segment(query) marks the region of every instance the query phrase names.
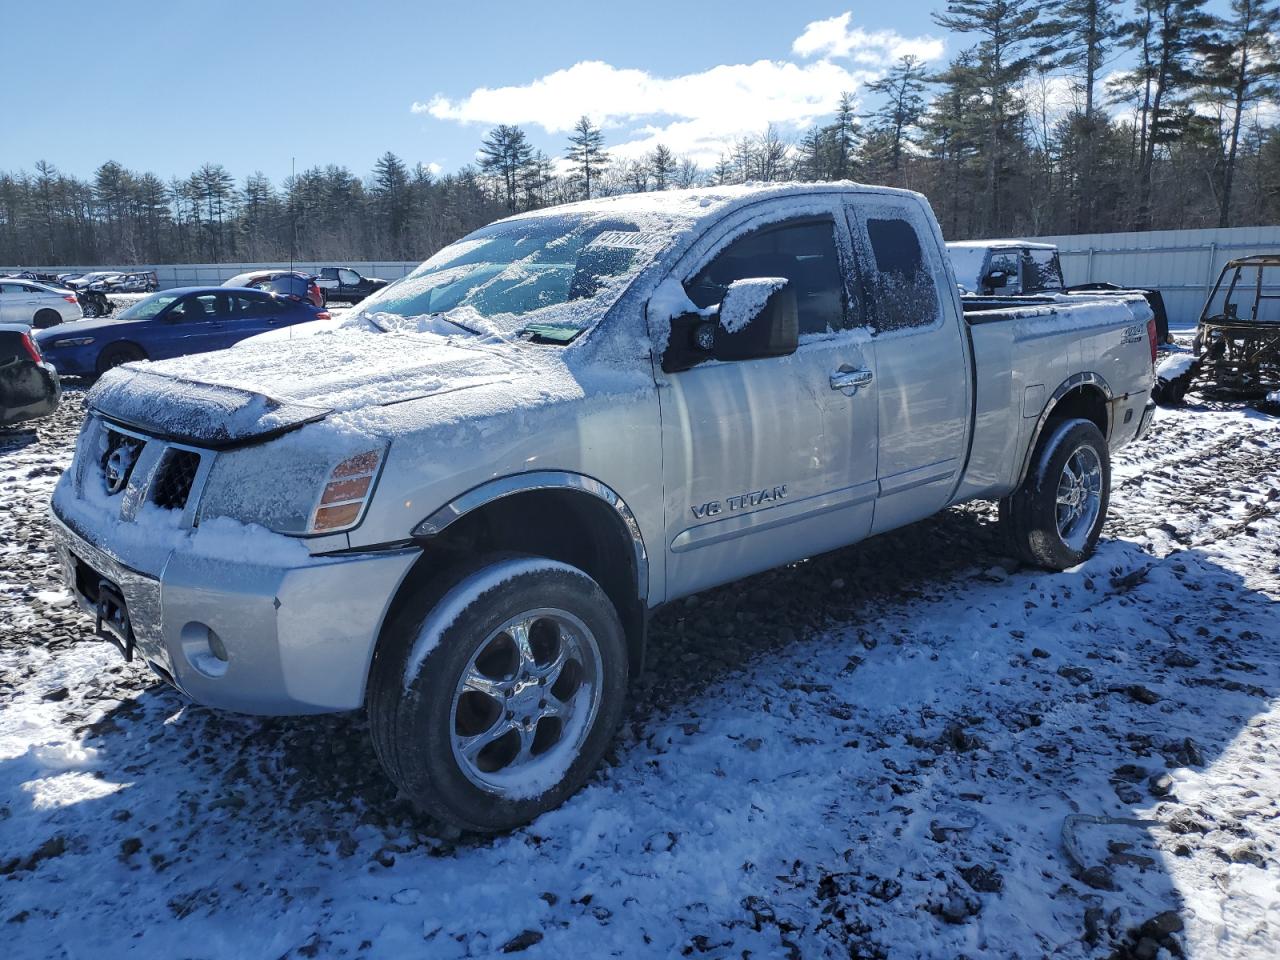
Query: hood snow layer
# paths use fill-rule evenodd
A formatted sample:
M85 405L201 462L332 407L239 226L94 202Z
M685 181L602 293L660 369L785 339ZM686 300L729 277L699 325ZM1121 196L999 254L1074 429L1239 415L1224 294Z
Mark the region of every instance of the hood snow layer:
M281 433L338 412L399 403L512 380L528 365L517 353L535 353L507 344L469 345L454 339L425 335L372 334L352 332L248 347L149 364L129 364L106 375L90 394L90 405L105 416L169 438L218 447Z

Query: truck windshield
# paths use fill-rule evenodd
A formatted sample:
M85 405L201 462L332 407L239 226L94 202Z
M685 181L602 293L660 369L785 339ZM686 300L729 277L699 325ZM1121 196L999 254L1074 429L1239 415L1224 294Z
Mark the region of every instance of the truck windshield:
M510 336L534 324L584 330L597 321L633 279L672 238L669 232L644 232L634 223L618 218L584 214L559 214L496 224L474 233L438 252L407 277L363 302L359 310L383 328L410 331L433 328L429 320L440 316L453 326L475 333Z

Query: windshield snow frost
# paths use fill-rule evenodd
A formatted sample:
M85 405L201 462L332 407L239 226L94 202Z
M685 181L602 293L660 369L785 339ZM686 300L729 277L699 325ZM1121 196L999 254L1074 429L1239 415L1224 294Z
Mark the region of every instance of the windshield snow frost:
M477 334L511 336L533 323L585 330L601 317L634 278L671 239L670 231L650 232L624 219L577 214L562 214L499 223L476 232L438 252L407 277L361 304L361 310L386 329L413 331L437 328L428 321L441 317L455 327Z

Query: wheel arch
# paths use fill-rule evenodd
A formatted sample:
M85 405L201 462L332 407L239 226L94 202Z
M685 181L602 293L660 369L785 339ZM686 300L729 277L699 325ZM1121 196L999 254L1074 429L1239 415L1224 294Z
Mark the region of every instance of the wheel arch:
M394 608L461 559L491 552L521 552L545 556L580 568L596 580L615 605L626 634L632 677L643 669L647 632L648 556L640 528L629 506L611 487L591 477L567 471L538 471L495 479L468 490L424 519L413 529L413 537L423 548L423 554L403 582L384 622L390 622Z
M1071 376L1054 390L1036 422L1025 449L1021 467L1015 486L1022 484L1031 465L1036 448L1047 427L1052 422L1064 419L1080 418L1088 420L1096 425L1105 439L1109 441L1111 428L1111 405L1114 395L1105 378L1095 372L1083 372Z

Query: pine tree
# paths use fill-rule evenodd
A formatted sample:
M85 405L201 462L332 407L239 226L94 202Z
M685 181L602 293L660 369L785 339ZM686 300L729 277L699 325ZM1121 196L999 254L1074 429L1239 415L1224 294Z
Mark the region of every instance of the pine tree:
M659 142L646 158L646 164L649 175L653 178L654 190L666 190L675 170L675 159L671 150Z
M856 118L853 95L848 91L841 94L833 123L826 128L826 144L830 152L827 174L821 179L848 180L852 173L855 147L860 133L860 127Z
M932 15L936 24L963 34L977 34L982 38L969 52L972 57L971 78L983 95L981 107L986 132L983 150L985 155L987 216L984 228L994 233L1001 232L1005 226L1001 213L1005 152L1005 136L1011 119L1016 121L1019 108L1015 91L1026 77L1035 59L1029 45L1039 35L1035 26L1037 10L1032 0L948 0L946 13Z
M565 153L583 184L583 194L586 199L592 198L592 187L593 175L598 178L600 169L607 161L607 154L603 148L604 138L601 130L593 125L589 117L585 114L579 118L569 139L570 146Z
M533 160L533 151L524 132L518 126L502 124L492 129L481 145L479 162L482 172L498 180L508 213L516 212L522 175Z
M866 116L872 121L872 131L886 138L889 146L889 167L894 185L901 184L903 144L912 142L910 131L917 127L925 110L924 92L927 88L928 74L921 61L912 55L904 55L884 77L866 84L867 91L884 97L883 105Z
M1243 117L1247 109L1261 101L1274 101L1280 97L1280 8L1265 0L1231 0L1231 15L1223 20L1219 30L1211 39L1205 63L1205 79L1210 98L1225 101L1230 118L1226 141L1218 224L1221 228L1229 225L1233 187Z
M1115 12L1119 0L1060 0L1054 7L1046 7L1040 26L1046 42L1043 52L1051 65L1077 71L1078 85L1084 96L1084 105L1075 120L1079 153L1071 185L1074 229L1087 232L1091 227L1097 197L1092 187L1095 164L1095 135L1108 119L1097 111L1097 91L1099 75L1117 31Z
M1210 48L1209 32L1214 21L1204 10L1205 0L1138 0L1139 17L1125 26L1128 45L1141 49L1138 67L1121 76L1116 83L1129 100L1141 101L1134 214L1131 227L1136 230L1150 229L1152 224L1151 204L1155 161L1158 148L1179 138L1191 120L1187 100L1199 82L1196 59Z

